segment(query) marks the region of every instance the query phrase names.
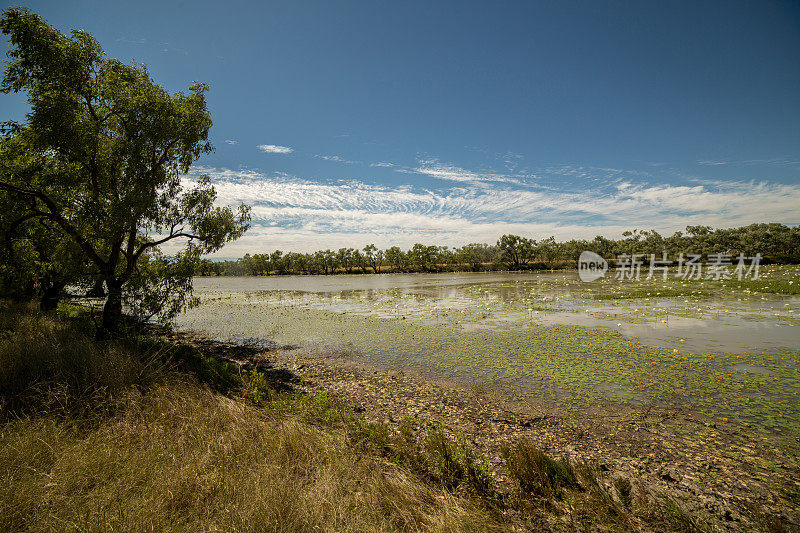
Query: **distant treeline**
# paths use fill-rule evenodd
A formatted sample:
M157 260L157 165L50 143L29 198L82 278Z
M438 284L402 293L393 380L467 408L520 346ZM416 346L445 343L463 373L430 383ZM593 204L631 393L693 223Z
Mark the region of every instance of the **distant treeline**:
M474 243L458 248L433 245L416 244L407 251L394 246L382 251L372 243L360 249L321 250L311 253L284 252L280 250L219 262L203 259L196 270L197 275L259 275L419 272L556 269L574 267L581 252L587 249L611 260L622 254L655 254L660 258L665 251L670 259L676 259L679 253L708 254L724 253L736 256L741 253L749 257L761 253L763 263L800 263L800 228L771 222L729 229L716 229L706 226L688 226L685 231L665 237L655 231L639 230L626 231L621 239L616 240L598 236L591 240L573 240L558 242L554 237L538 240L515 235L503 235L496 244Z

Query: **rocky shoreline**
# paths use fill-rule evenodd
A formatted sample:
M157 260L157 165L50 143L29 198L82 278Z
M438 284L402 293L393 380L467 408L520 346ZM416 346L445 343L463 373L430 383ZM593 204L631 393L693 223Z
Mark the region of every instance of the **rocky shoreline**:
M176 331L167 334L173 342L190 344L211 355L233 362L245 369L262 371L276 387L311 393L325 392L362 414L368 421L383 423L393 429L408 416L420 427L440 423L450 435L461 434L489 463L490 470L502 486L508 482L499 453L502 445L527 438L548 455L592 462L611 479L618 475L674 499L688 511L706 517L727 530L743 530L755 514L779 518L785 526L800 531L800 467L796 453L799 437L768 435L710 420L701 420L687 410L650 406L636 408L614 404L600 405L579 411L545 403L508 401L500 394L478 384L467 385L438 381L406 372L362 364L344 356L311 354L266 343L243 345L218 342L202 332Z

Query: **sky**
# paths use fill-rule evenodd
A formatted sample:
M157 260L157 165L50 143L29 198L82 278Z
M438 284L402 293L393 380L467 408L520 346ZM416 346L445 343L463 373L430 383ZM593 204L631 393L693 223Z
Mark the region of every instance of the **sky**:
M194 80L208 83L214 152L200 158L185 179L188 187L204 173L212 178L221 205L251 204L253 225L245 236L216 253L220 258L280 250L304 252L327 248L427 244L458 246L471 242L495 242L501 234L514 233L536 239L614 237L631 228L654 229L666 235L690 225L732 227L757 222L800 224L800 1L493 1L323 1L259 2L34 0L3 5L28 7L64 33L79 28L95 35L109 57L146 64L154 80L171 91L185 90ZM23 120L28 106L23 95L1 95L1 120Z

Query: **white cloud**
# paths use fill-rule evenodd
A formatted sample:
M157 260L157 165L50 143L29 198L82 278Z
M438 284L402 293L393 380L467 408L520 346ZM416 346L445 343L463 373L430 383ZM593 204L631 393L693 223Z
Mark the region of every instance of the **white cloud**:
M256 147L261 151L267 153L287 154L293 152L293 149L289 147L274 145L269 145L263 144Z
M519 183L518 179L509 175L490 172L474 172L456 166L443 164L434 159L428 160L419 160L419 166L413 171L438 179L451 181L477 183L482 182L496 182Z
M250 170L234 170L197 167L194 174L185 178L188 186L199 174L210 174L218 193L218 205L235 205L242 202L252 205L252 227L243 238L225 247L218 255L229 256L275 249L301 251L361 245L372 241L381 247L396 245L407 248L417 242L456 246L471 242L493 242L504 233L521 234L538 239L553 235L560 239L591 238L599 234L614 237L633 227L654 229L667 235L688 225L737 226L758 222L800 223L800 184L787 185L764 182L706 182L690 186L610 181L588 190L570 191L534 186L521 186L498 183L491 187L465 180L455 180L452 187L433 191L408 185L388 187L358 182L319 182L278 175L268 175Z
M795 166L800 165L800 161L796 158L784 157L776 157L778 158L740 160L736 161L726 160L701 160L697 162L699 165L706 166L733 165L745 166L758 165L784 166Z
M239 141L228 139L224 141L226 144L233 145L237 145Z
M357 162L353 161L347 160L337 155L322 155L316 154L314 157L325 160L330 161L338 162L346 164L354 164Z

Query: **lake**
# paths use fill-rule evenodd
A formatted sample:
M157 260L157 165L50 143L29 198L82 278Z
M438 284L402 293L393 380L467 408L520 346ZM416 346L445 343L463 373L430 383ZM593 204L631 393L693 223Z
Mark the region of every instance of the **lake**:
M221 340L275 344L325 356L332 354L386 367L410 370L440 378L491 386L518 400L533 396L578 405L600 400L631 402L688 402L708 414L731 413L760 421L770 427L797 422L798 361L800 357L800 297L729 289L713 282L672 280L624 281L605 279L589 283L579 282L576 272L478 273L241 277L196 278L194 286L202 304L177 318L177 327L205 331ZM794 280L800 277L795 269L777 268L762 275Z

